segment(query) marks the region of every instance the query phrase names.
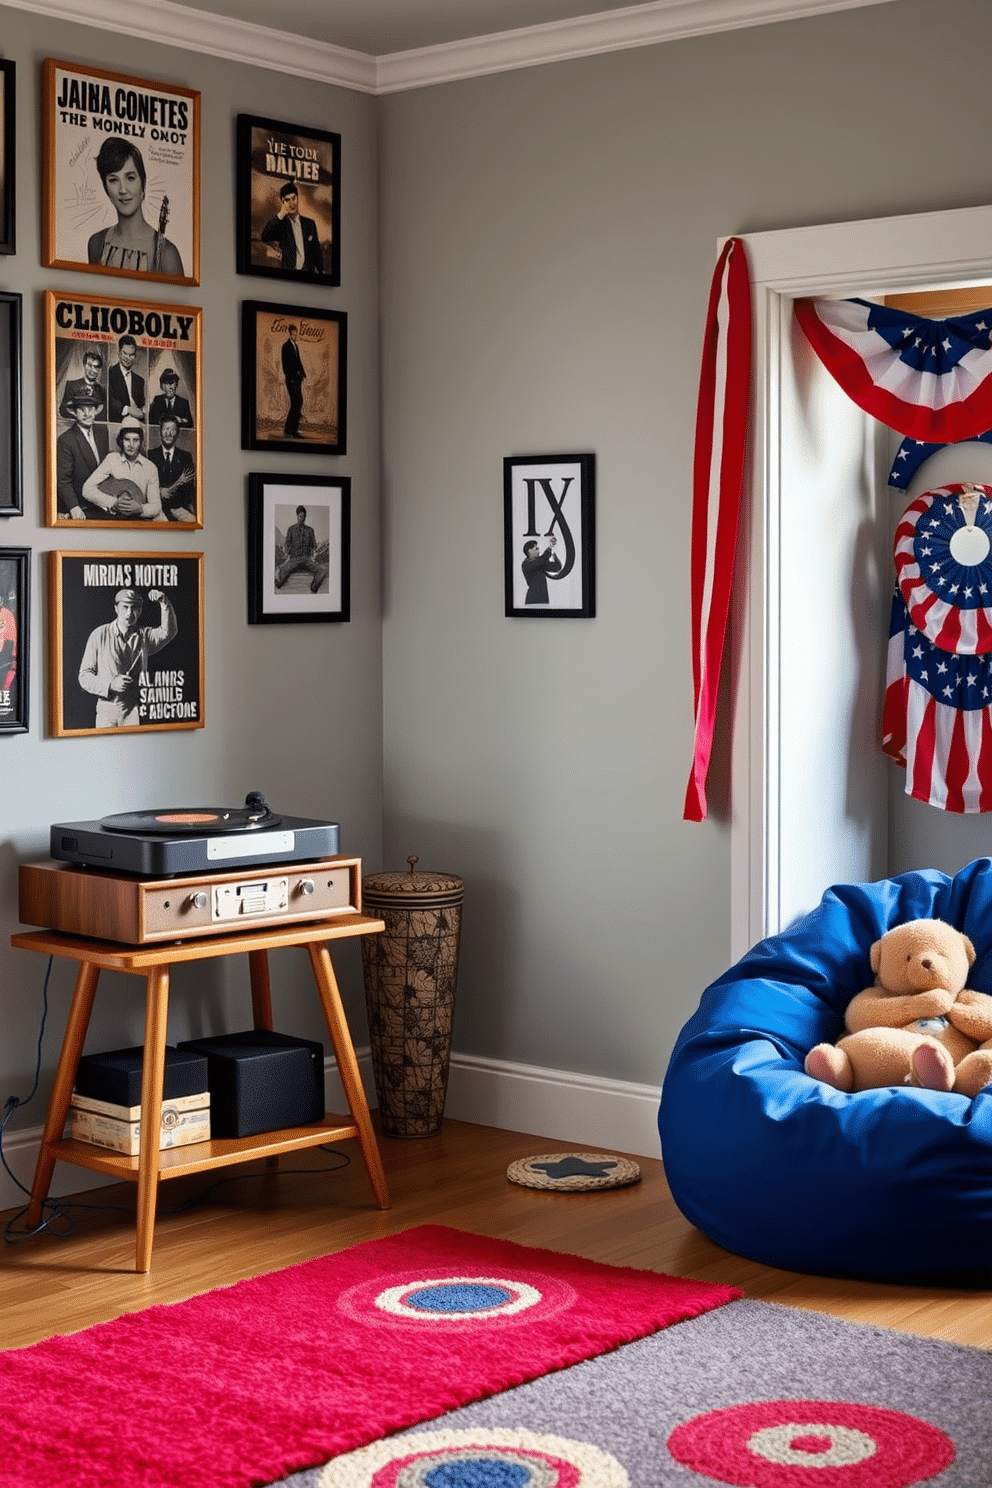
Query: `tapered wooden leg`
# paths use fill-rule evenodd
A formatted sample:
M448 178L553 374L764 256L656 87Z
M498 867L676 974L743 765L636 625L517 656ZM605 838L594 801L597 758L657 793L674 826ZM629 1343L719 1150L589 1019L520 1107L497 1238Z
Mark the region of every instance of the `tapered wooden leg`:
M273 1021L268 956L267 952L263 949L248 953L254 1028L272 1031ZM279 1165L279 1156L266 1156L265 1163L266 1169L276 1169Z
M161 965L150 969L147 978L145 1030L141 1093L141 1119L137 1200L136 1271L141 1273L150 1271L154 1229L156 1200L160 1169L160 1139L168 1010L169 966Z
M379 1207L387 1210L390 1206L390 1199L355 1053L329 951L325 943L311 943L307 946L341 1080L358 1133L358 1138L371 1185Z
M55 1162L51 1149L52 1143L61 1139L68 1113L78 1063L81 1056L99 977L99 968L85 962L80 964L59 1060L53 1081L26 1219L27 1228L35 1229L41 1222L43 1205L48 1196Z
M256 1029L273 1030L273 1022L268 957L267 952L263 949L248 952L253 1014L253 1024Z

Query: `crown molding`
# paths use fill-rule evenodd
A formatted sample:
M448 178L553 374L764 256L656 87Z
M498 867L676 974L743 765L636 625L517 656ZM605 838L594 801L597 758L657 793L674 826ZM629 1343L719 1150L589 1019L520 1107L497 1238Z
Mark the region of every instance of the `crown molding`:
M170 47L174 47L362 92L376 92L376 62L375 57L293 34L159 0L90 0L84 11L65 0L2 0L3 7L41 14L51 20L86 25Z
M33 12L51 20L91 26L116 33L366 93L386 94L489 74L782 21L888 3L893 0L657 0L610 11L377 57L164 0L90 0L84 12L68 0L1 0L7 8Z
M652 0L644 4L400 53L380 55L376 60L376 94L384 94L499 72L657 44L685 38L887 3L892 0Z

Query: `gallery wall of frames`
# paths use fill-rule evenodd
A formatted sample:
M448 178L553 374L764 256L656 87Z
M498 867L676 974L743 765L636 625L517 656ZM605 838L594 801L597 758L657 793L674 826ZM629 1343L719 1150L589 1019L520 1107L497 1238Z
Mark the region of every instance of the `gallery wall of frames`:
M17 252L15 104L18 88L35 89L41 116L41 266L54 274L41 299L42 393L37 411L44 449L42 506L44 526L84 535L84 545L33 556L30 548L0 545L0 733L24 733L30 726L31 583L45 585L46 724L53 737L203 728L205 719L203 555L194 536L211 520L203 478L205 425L200 233L201 94L174 84L46 58L37 70L0 60L0 256ZM350 616L350 480L326 463L347 452L347 317L325 293L341 286L341 135L285 121L239 113L233 120L236 175L230 249L238 274L271 280L267 299L245 298L241 305L241 449L302 457L299 470L255 470L247 475L246 619L249 624L347 622ZM0 291L0 518L23 514L24 310L21 294ZM92 294L58 282L58 272L95 275ZM188 304L155 299L158 284L189 287ZM108 545L107 532L125 531L127 547Z

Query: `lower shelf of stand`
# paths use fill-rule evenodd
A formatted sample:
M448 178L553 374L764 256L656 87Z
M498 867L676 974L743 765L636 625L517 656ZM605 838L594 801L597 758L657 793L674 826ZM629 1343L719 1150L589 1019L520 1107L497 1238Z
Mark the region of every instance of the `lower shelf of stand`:
M354 1122L329 1114L319 1123L240 1138L217 1139L161 1150L159 1154L159 1169L161 1178L180 1176L262 1157L268 1157L356 1137L359 1130ZM115 1177L121 1181L137 1181L139 1174L139 1155L126 1155L73 1139L63 1139L54 1143L51 1150L56 1159Z

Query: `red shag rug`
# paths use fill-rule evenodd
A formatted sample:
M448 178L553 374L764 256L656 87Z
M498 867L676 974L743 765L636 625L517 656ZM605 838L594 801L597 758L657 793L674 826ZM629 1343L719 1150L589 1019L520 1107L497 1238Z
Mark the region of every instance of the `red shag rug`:
M241 1488L272 1481L445 1413L704 1313L742 1295L734 1288L603 1264L436 1226L424 1226L173 1304L150 1308L74 1334L0 1354L0 1486L8 1488Z

